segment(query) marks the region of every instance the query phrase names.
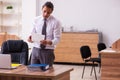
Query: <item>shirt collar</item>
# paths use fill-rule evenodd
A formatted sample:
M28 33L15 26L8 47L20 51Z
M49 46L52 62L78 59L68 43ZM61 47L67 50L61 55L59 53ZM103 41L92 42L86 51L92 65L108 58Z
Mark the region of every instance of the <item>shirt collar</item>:
M45 20L49 20L51 16L50 16ZM44 20L44 17L42 15L42 20Z

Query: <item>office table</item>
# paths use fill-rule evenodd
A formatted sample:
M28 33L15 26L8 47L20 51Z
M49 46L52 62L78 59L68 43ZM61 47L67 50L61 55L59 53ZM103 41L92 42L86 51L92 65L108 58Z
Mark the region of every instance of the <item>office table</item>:
M52 69L42 72L44 71L40 72L42 71L30 71L25 67L27 66L21 66L16 69L8 70L4 69L0 69L0 80L70 80L70 72L74 69L72 68L67 68L69 67L65 68L67 67L62 67L58 65L59 66L55 66L54 69Z
M105 50L104 50L100 52L101 56L101 80L120 80L120 51L119 50L107 49Z

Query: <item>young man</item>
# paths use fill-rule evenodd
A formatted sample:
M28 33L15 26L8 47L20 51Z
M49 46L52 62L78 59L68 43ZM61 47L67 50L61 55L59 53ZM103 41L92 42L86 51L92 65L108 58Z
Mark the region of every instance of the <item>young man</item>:
M46 2L42 7L42 15L35 18L34 23L34 27L32 31L32 33L39 33L45 35L45 39L40 41L39 43L37 42L33 42L31 38L31 36L29 36L28 41L32 43L34 43L34 45L32 51L31 60L31 64L49 64L49 67L52 68L53 68L53 63L55 58L54 54L54 50L56 45L60 40L61 32L61 27L60 23L56 18L51 15L54 9L54 7L52 3L50 2ZM44 33L43 29L44 25L46 27L46 31Z

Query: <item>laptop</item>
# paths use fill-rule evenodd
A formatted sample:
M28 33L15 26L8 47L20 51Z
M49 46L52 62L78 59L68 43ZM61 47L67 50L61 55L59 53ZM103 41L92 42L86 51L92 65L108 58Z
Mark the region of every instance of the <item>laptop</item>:
M0 69L14 69L18 67L18 65L16 66L12 66L11 57L11 55L9 54L0 54Z

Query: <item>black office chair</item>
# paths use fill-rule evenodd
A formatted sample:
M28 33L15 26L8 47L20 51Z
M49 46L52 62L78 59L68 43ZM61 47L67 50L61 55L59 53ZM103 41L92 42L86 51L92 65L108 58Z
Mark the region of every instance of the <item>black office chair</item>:
M29 64L28 63L28 44L22 40L8 40L2 43L1 51L1 54L11 54L11 58L13 63L19 63L25 65Z
M102 50L106 49L106 47L105 43L98 43L97 46L98 51L100 60L101 60L101 54L99 52ZM101 62L99 66L101 67ZM99 71L100 73L100 68Z
M98 51L100 51L104 49L106 49L106 47L105 43L98 43L97 45Z
M85 69L86 63L91 62L92 62L92 65L91 74L92 76L92 72L94 68L95 79L97 80L96 72L95 67L95 62L100 63L100 59L98 58L91 58L91 54L92 56L91 52L90 47L86 45L87 46L81 46L80 49L81 56L84 62L84 66L82 76L83 79Z

